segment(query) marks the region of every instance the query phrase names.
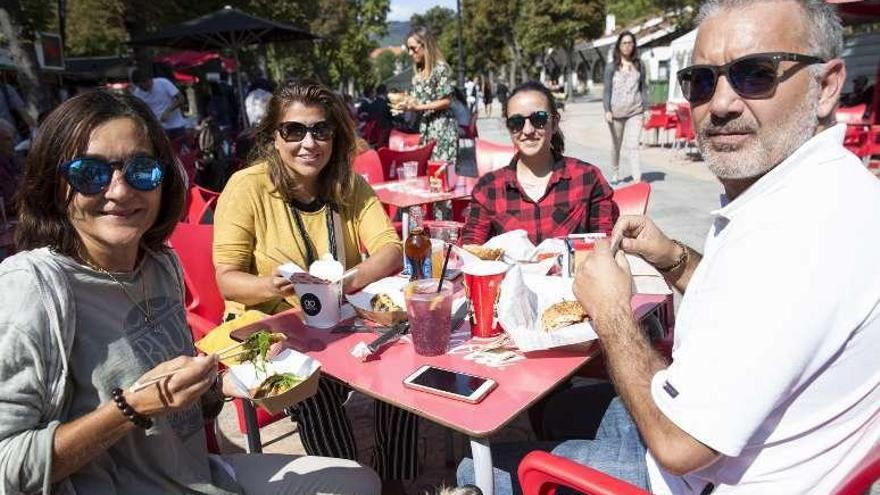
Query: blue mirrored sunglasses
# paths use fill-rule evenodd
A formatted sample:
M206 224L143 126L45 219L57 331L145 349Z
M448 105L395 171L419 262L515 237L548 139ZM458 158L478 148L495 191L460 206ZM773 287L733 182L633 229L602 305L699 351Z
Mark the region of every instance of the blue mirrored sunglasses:
M128 185L139 191L150 191L155 189L161 184L165 174L165 168L159 161L152 157L144 155L138 155L123 161L111 162L97 157L78 157L59 166L59 172L67 181L73 189L82 194L87 195L97 194L105 190L111 182L114 170L118 169L123 172L123 176Z

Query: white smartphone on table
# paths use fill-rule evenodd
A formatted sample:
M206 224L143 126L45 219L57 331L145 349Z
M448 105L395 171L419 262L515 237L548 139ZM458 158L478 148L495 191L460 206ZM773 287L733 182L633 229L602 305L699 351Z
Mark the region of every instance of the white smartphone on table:
M471 403L479 403L497 384L494 380L447 369L424 365L407 377L403 382L405 387Z

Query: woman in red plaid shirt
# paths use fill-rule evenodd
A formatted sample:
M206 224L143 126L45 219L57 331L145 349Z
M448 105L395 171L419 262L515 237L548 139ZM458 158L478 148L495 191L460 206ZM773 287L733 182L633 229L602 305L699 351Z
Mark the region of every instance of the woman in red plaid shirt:
M527 82L514 89L503 108L503 113L516 153L509 166L483 175L473 191L471 204L463 233L463 242L467 244L482 244L495 235L517 229L524 229L533 243L537 244L546 238L559 237L574 233L601 232L610 234L619 213L616 204L612 201L613 191L597 167L571 157L564 157L564 136L559 128L559 116L552 93L539 82Z

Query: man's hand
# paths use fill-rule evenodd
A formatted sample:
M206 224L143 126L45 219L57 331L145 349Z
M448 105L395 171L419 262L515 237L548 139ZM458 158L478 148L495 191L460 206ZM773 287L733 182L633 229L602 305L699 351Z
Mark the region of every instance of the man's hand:
M612 237L612 244L615 240L620 239L620 248L625 252L639 255L655 267L669 267L677 261L681 253L680 248L656 227L652 220L646 216L621 216L613 228Z
M573 287L574 294L591 319L602 319L613 312L623 310L629 313L632 294L632 278L628 264L622 252L618 252L616 258L612 255L609 241L602 240L597 242L592 252L589 252L578 268Z

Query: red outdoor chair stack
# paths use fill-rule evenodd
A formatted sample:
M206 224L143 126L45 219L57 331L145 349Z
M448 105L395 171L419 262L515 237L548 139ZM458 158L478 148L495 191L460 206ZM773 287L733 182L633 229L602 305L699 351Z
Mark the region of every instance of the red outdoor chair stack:
M688 147L693 144L695 140L695 136L690 105L686 103L677 104L676 110L677 124L675 136L675 141L674 145L681 143L684 147Z
M211 256L213 237L213 225L193 223L179 223L168 242L177 254L183 268L186 291L186 301L187 321L192 331L194 340L198 340L223 322L225 303L216 282L214 265ZM247 436L247 452L258 452L262 450L259 429L284 417L284 414L270 415L262 409L256 409L250 401L235 399L235 404L241 433Z
M649 131L653 130L655 133L654 145L659 144L660 131L663 131L664 135L664 143L666 140L666 130L676 127L674 123L670 126L671 115L667 111L666 103L651 105L649 116L643 125L644 130Z
M556 487L568 487L589 495L649 495L649 492L618 479L576 462L542 451L533 451L522 460L518 468L518 478L524 495L550 495L556 492ZM865 495L871 488L872 483L880 478L880 445L878 445L852 470L840 485L830 495Z

